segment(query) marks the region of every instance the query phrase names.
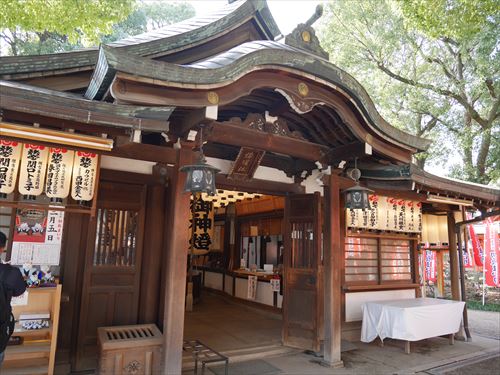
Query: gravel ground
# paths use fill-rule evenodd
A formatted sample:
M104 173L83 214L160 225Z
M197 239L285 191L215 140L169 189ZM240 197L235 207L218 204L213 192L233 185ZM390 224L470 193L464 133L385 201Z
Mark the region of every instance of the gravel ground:
M495 312L472 310L468 310L469 326L472 337L475 334L481 336L495 339L500 340L500 312Z

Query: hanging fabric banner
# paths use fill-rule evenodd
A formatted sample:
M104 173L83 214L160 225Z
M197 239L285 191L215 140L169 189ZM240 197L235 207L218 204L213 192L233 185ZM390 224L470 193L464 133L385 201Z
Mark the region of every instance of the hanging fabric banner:
M433 282L436 282L437 278L437 272L436 268L437 260L436 252L431 250L426 250L425 253L425 261L426 275L426 279Z
M411 233L417 233L421 232L422 226L422 214L420 202L399 199L371 194L369 198L371 210L351 209L346 209L346 223L348 228L358 228L378 230L382 230Z
M14 191L21 158L22 144L17 142L2 140L0 138L0 194L9 194Z
M472 243L473 254L474 258L474 262L477 266L482 267L483 265L483 250L480 242L475 232L475 230L472 224L468 224L470 225L467 225L468 230L470 239ZM467 220L468 220L472 219L472 215L466 212L466 216Z
M197 193L191 200L191 211L192 215L190 227L193 230L192 235L192 239L193 253L196 255L203 255L209 252L211 248L213 235L214 213L213 202L203 200L202 195Z
M24 144L21 163L18 189L21 194L39 196L43 191L46 171L48 152L48 147L29 144Z
M499 251L498 228L497 224L489 217L486 221L486 226L484 240L484 255L485 277L485 281L486 285L493 287L500 286L499 273L499 265L500 256Z
M470 250L471 248L471 244L472 244L469 240L469 242L467 245L463 250L463 260L464 266L465 268L469 268L473 267L473 258Z
M74 151L68 150L64 148L50 148L45 191L46 195L50 198L54 198L65 199L69 194L74 156Z
M94 153L89 153L77 151L74 158L71 195L74 200L81 201L89 201L93 198L95 187L95 180L97 172L98 162L98 155Z

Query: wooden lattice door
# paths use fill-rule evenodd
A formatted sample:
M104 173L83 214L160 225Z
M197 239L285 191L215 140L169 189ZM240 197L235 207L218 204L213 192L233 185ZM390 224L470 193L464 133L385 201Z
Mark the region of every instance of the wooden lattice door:
M321 244L321 225L320 198L319 194L301 194L287 197L285 216L284 298L283 305L283 343L288 346L319 351L321 335L320 331L323 325L322 293L323 283Z
M97 350L97 328L103 326L136 324L138 319L138 305L139 301L141 260L142 252L144 227L145 185L125 184L101 182L98 198L97 211L95 218L91 219L86 256L85 265L76 360L75 369L79 371L96 368Z

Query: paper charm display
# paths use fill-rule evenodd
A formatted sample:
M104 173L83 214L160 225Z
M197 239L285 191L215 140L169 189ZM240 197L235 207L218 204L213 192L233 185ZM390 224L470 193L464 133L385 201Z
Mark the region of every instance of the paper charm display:
M42 193L44 186L48 153L48 147L29 144L24 144L21 163L19 181L19 192L24 195L39 195Z
M22 144L17 142L2 140L0 138L0 194L9 194L14 191L21 158Z
M71 196L74 200L81 201L89 201L93 198L95 187L95 182L98 164L98 155L94 153L89 153L77 151L74 159Z
M64 148L49 148L49 156L47 172L47 178L45 190L46 195L50 198L57 198L62 199L66 198L69 194L74 155L74 151L68 150Z

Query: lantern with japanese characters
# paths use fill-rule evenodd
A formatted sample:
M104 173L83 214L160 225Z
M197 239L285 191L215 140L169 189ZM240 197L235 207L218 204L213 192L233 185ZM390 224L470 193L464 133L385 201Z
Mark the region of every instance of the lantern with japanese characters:
M48 151L48 147L29 144L24 144L21 163L18 190L22 194L28 199L34 199L43 192L47 163Z
M74 151L68 150L64 148L50 148L45 190L46 195L49 197L52 203L61 203L63 199L69 195L74 156Z
M194 255L202 255L208 253L212 243L213 231L214 211L213 202L203 200L201 194L194 194L191 201L191 209L192 215L191 222L192 234L191 245Z
M5 198L14 191L21 158L22 144L17 142L2 140L0 138L0 198Z
M74 200L82 202L89 201L93 199L95 187L95 182L98 165L98 155L94 153L90 153L77 151L75 155L73 166L72 186L71 195Z

